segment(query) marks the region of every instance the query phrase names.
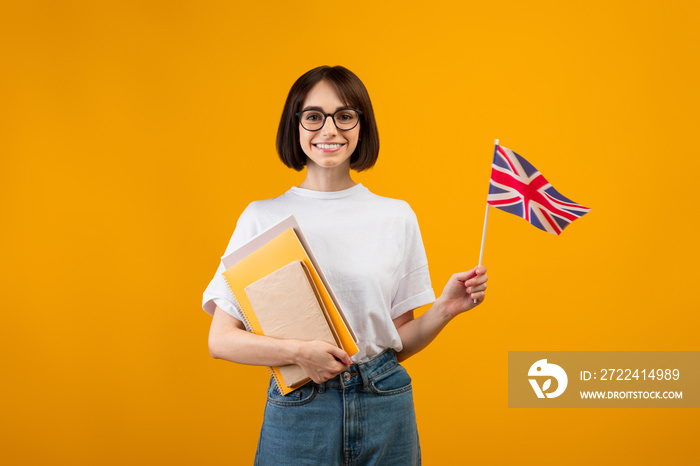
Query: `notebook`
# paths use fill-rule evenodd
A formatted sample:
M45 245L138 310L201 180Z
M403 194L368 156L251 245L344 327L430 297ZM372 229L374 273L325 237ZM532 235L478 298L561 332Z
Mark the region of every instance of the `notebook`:
M224 257L222 261L226 269L223 273L224 278L235 299L247 329L256 334L265 334L245 289L250 285L295 261L302 261L307 269L338 339L339 345L350 356L358 352L357 340L311 251L294 217L290 216L249 241L248 243ZM285 395L299 386L287 386L279 367L269 367L270 371L280 392Z

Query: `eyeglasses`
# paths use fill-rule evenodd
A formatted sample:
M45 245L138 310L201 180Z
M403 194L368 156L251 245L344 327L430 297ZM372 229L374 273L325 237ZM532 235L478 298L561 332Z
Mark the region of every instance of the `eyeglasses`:
M361 111L354 109L349 108L337 110L334 114L326 114L318 110L305 110L296 114L303 128L309 131L319 131L325 124L326 118L330 116L335 125L339 130L346 131L350 130L356 127L359 122Z

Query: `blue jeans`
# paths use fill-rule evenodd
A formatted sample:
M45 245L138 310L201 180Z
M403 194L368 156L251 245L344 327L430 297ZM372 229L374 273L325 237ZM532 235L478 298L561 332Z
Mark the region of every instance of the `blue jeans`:
M393 465L408 466L421 464L420 449L412 394L411 379L405 369L398 363L393 350L387 350L367 363L353 365L338 376L322 384L309 383L285 396L281 396L272 380L269 388L263 423L255 461L255 465Z

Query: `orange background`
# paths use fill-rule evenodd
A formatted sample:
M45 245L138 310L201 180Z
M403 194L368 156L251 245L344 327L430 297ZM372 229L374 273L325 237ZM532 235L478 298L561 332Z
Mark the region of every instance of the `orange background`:
M240 212L252 200L277 196L304 177L279 163L274 148L276 126L288 88L301 73L321 64L343 64L361 76L372 96L383 144L377 168L356 178L378 194L408 200L418 215L437 293L452 272L472 267L477 261L494 138L529 159L563 194L594 210L555 238L500 210L491 212L485 258L491 279L487 303L451 324L429 348L405 363L413 377L424 464L688 463L696 459L696 409L520 410L507 408L507 355L509 350L698 350L697 237L696 175L700 167L698 143L700 5L697 1L467 2L437 0L430 2L59 2L0 2L0 237L2 281L0 460L3 464L252 464L264 402L267 371L210 359L206 345L210 317L200 309L201 294L213 274Z

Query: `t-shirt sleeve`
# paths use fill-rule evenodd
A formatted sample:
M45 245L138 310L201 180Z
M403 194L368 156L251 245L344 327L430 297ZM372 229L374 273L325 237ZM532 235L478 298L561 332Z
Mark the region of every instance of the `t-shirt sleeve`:
M212 316L216 305L229 314L238 320L243 321L236 304L236 300L227 285L222 275L225 270L222 260L220 261L216 272L203 294L202 308ZM239 248L251 239L258 233L259 227L255 220L255 216L252 212L254 206L250 204L241 215L238 221L235 229L222 258L231 252Z
M391 318L395 319L404 313L435 301L435 295L431 284L427 258L415 213L406 205L407 212L405 224L404 247L404 256L398 271L398 279L392 299L391 312Z

